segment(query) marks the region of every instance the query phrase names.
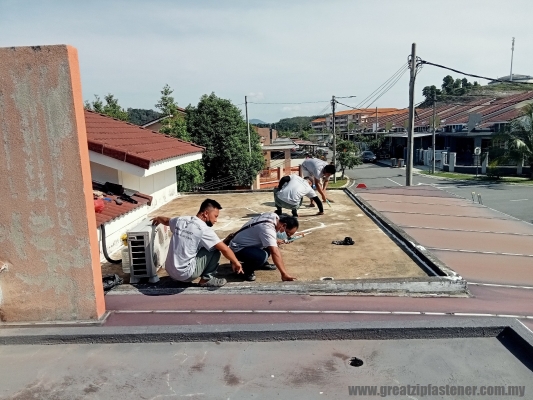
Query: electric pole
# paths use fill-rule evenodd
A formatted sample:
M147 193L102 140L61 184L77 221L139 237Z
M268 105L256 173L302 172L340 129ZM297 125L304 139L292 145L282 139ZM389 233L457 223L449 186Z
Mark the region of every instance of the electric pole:
M434 93L433 100L433 111L432 142L432 174L435 174L435 155L436 151L435 147L436 139L436 93Z
M245 106L247 130L248 135L249 153L251 156L251 146L250 131L250 127L248 117L247 100L247 96L245 96Z
M336 103L335 96L332 96L332 102L331 100L332 106L332 122L333 142L333 159L332 157L333 164L336 168L336 150L337 152L336 145L336 140L335 119L335 105ZM334 174L334 183L336 183L336 174Z
M375 125L376 123L375 135L375 139L377 140L378 124L378 107L376 107L376 121Z
M414 92L416 72L416 43L412 43L412 49L410 63L410 72L409 95L409 114L407 140L407 152L406 175L406 186L412 186L413 155L414 135Z
M513 61L514 49L515 39L513 36L512 41L512 52L511 61L510 78L511 83L513 80L512 68L513 66Z

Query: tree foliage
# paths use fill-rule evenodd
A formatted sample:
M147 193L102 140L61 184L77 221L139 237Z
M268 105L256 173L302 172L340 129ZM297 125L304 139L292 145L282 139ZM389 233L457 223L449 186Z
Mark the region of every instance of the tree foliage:
M187 129L193 142L206 148L203 157L203 163L206 171L205 176L206 181L220 181L220 187L235 185L250 185L264 165L264 158L261 151L259 135L252 129L250 129L251 148L251 155L249 152L247 126L240 110L228 100L220 98L213 94L202 96L196 107L187 106L186 119Z
M163 115L151 109L139 109L127 108L128 116L128 121L136 125L142 126L149 122L156 120Z
M362 164L360 153L358 148L353 141L346 140L342 140L337 143L336 148L336 158L342 172L342 178L344 178L344 173L346 168L350 169L358 165Z
M358 141L365 144L364 148L365 150L369 150L377 154L382 147L382 146L386 139L383 135L379 135L376 137L373 135L359 135L357 138Z
M174 137L174 138L190 142L191 138L187 130L186 122L183 116L175 112L177 105L171 95L173 91L167 84L161 92L162 96L156 106L160 110L162 115L170 116L162 121L163 125L159 132ZM204 181L205 169L201 160L196 160L191 162L177 166L176 168L177 190L182 192L187 191L192 191L196 186Z
M124 121L128 121L128 112L121 107L118 102L118 99L115 98L113 94L110 93L104 97L106 104L103 103L98 95L94 95L95 99L92 103L88 101L85 102L85 108L91 111L93 111Z
M420 105L423 107L432 105L434 97L435 95L437 101L441 101L447 97L445 96L463 96L468 94L472 89L476 89L480 86L476 80L472 83L467 80L467 78L459 79L454 79L450 74L444 77L441 85L441 89L439 89L434 85L423 87L422 93L425 98L424 102Z
M518 118L512 121L507 129L503 132L495 136L494 141L504 145L489 150L489 154L498 163L503 163L507 161L512 161L517 163L522 162L531 167L531 177L533 180L533 102L522 108L522 115Z

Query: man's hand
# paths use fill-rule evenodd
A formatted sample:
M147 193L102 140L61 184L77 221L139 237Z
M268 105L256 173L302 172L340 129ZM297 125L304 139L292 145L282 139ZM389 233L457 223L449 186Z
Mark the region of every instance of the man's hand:
M287 274L282 274L281 277L282 281L292 281L296 280L296 278L291 276Z
M241 263L237 261L236 263L231 263L232 269L234 273L239 274L244 274Z

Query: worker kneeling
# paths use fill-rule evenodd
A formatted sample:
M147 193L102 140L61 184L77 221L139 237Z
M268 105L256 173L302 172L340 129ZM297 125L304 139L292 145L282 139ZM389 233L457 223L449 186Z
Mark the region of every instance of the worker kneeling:
M285 232L288 238L295 234L299 226L298 221L295 217L285 215L281 217L274 213L263 213L244 224L242 228L235 233L229 244L230 249L234 252L238 260L242 262L242 266L245 280L250 281L255 281L255 271L259 269L274 270L277 268L280 272L282 281L292 281L296 279L288 274L285 268L281 253L278 247L277 234ZM271 255L275 266L271 266L267 261Z
M274 199L276 207L276 214L281 215L283 208L290 209L294 217L298 217L297 211L302 204L304 195L311 199L317 204L319 211L316 215L323 215L324 211L322 203L316 194L312 187L312 178L310 177L303 178L297 175L289 175L291 176L286 176L281 179L277 188L274 188Z
M230 261L233 272L243 274L242 266L235 256L234 252L219 238L212 228L217 221L222 206L216 200L206 199L202 203L196 216L186 216L171 218L160 216L154 217L152 221L153 225L163 224L169 226L172 232L165 268L169 276L176 281L191 282L200 276L199 286L207 287L220 287L226 284L226 279L215 277L219 264L221 253Z

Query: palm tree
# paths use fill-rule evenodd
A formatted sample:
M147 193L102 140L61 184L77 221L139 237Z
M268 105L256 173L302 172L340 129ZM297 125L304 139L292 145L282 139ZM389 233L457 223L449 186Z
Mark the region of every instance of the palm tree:
M530 166L531 179L533 179L533 103L530 103L522 108L522 115L518 118L512 121L507 131L494 138L505 143L505 153L502 158L519 163L524 162Z

